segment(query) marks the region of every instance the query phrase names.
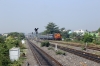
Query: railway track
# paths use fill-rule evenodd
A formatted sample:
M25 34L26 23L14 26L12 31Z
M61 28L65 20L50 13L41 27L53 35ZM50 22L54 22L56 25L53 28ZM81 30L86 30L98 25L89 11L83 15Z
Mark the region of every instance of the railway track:
M65 43L60 42L50 41L50 42L59 43L57 44L62 44L66 45L64 44L77 47L81 47L83 45L78 45ZM89 46L86 48L90 49L100 51L100 48L98 47L93 47Z
M87 59L95 62L100 63L100 56L98 55L93 54L85 52L78 50L66 47L63 47L58 45L57 47L60 49L68 52L76 55ZM53 44L49 44L53 47L55 47L55 45ZM41 42L43 41L38 41Z
M27 40L32 51L33 55L34 55L36 60L38 64L38 66L64 66L61 64L53 58L46 53L34 44L30 41L28 40Z
M65 47L57 46L59 49L63 50L68 52L79 56L93 61L99 63L100 63L100 56L98 55L93 54L85 52L78 50L73 49ZM53 44L49 44L54 47L56 46Z

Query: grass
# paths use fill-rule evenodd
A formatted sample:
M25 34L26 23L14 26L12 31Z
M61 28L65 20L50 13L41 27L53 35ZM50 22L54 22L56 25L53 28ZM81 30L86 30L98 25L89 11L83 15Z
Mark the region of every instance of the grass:
M12 63L8 65L10 66L20 66L24 63L22 62L27 58L21 57L20 57L18 61L10 62Z
M23 43L20 48L23 49L27 49Z

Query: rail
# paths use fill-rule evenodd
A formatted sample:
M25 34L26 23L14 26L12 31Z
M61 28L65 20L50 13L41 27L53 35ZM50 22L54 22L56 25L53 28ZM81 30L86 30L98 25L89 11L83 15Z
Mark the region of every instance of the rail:
M66 45L64 44L77 47L81 47L83 45L72 44L60 42L53 41L49 41L52 42L60 44L62 44ZM87 46L87 49L90 49L100 51L100 48L99 47L95 47Z
M61 64L49 55L38 47L30 41L28 40L29 45L36 60L39 66L64 66Z
M100 56L98 55L93 54L85 52L78 50L70 48L58 46L59 49L66 51L79 56L90 60L94 61L98 63L100 63ZM53 44L49 44L54 47L56 46Z

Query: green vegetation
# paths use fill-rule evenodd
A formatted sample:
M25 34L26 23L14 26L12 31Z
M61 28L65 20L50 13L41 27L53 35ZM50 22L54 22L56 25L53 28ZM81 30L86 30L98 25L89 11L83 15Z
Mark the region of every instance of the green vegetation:
M24 33L12 32L8 34L8 36L12 36L14 38L18 38L20 40L24 39L25 37Z
M54 48L53 47L49 47L48 50L54 50Z
M83 36L83 41L86 42L93 42L93 36L87 33Z
M45 28L47 29L43 32L41 33L44 34L52 34L57 33L61 33L62 37L64 38L68 37L69 39L69 34L67 33L71 30L65 31L64 32L65 28L60 28L59 30L59 28L55 23L51 22L49 22Z
M84 35L82 35L82 33L71 32L71 30L65 30L64 26L63 28L59 28L55 23L51 22L49 22L45 28L47 29L43 32L40 34L47 34L60 33L62 37L64 40L65 41L69 42L82 43L83 44L87 42L88 44L91 43L89 44L95 43L93 44L97 45L95 44L100 45L100 28L97 28L99 29L93 32L91 32L87 30L86 31Z
M50 45L49 41L43 41L45 42L41 42L41 47L46 46L47 47L51 46Z
M11 62L9 56L9 49L11 49L13 47L18 47L23 48L22 43L21 45L21 40L25 38L24 34L23 33L11 32L13 33L9 33L7 37L1 36L0 37L0 66L21 66L19 62L21 61L19 60L20 61Z
M59 33L59 31L60 33L59 28L55 23L51 22L48 24L47 25L45 28L47 29L43 32L41 33L43 34L48 34Z
M65 52L58 50L57 52L56 50L56 55L65 55Z

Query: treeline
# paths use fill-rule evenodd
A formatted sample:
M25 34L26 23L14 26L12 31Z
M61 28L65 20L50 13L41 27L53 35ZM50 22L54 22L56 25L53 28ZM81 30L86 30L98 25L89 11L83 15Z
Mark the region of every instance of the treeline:
M6 37L4 36L0 36L0 66L12 66L13 63L10 61L9 54L9 49L11 49L13 47L21 47L22 45L21 44L21 40L25 38L24 33L12 32L7 34L9 35Z
M93 32L90 32L91 31L85 30L85 34L83 35L80 33L77 34L76 32L71 32L70 28L69 30L67 30L63 27L62 28L59 28L55 23L52 22L49 22L45 28L45 31L42 32L41 34L53 34L53 33L60 33L62 35L62 37L65 41L73 41L73 42L90 42L90 43L100 44L100 28L97 30ZM96 35L97 32L99 34L98 37ZM94 33L94 35L91 35L91 33ZM71 32L71 33L70 33Z

